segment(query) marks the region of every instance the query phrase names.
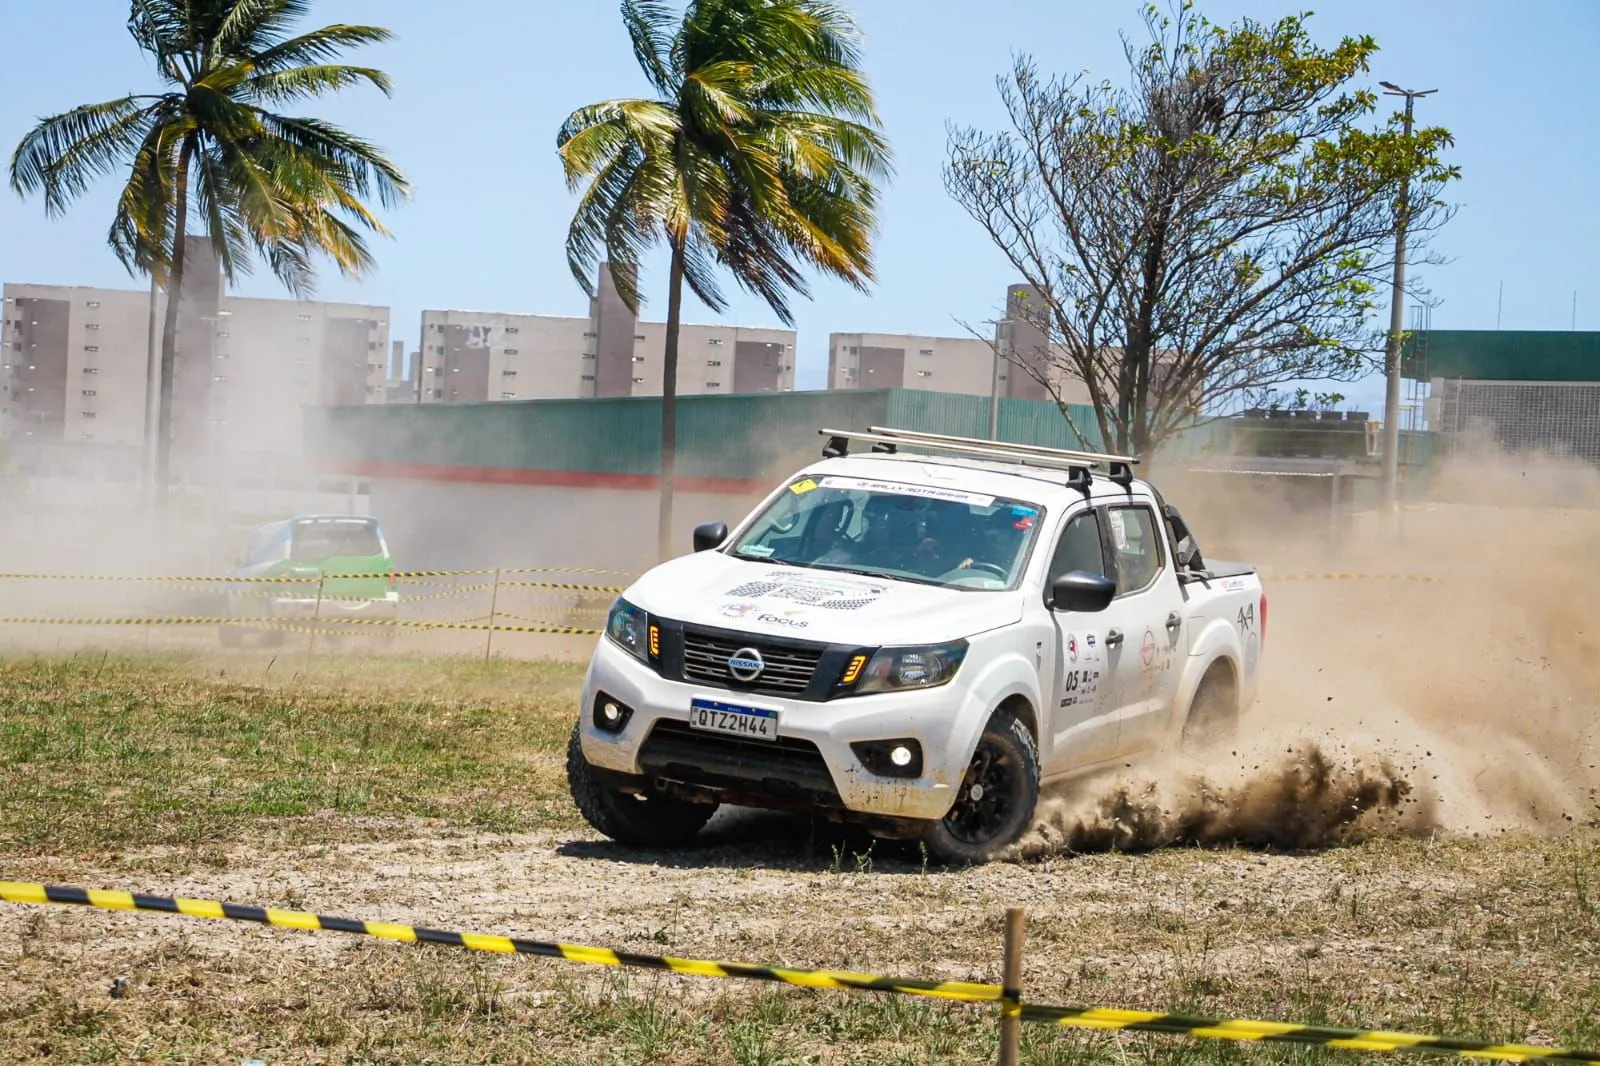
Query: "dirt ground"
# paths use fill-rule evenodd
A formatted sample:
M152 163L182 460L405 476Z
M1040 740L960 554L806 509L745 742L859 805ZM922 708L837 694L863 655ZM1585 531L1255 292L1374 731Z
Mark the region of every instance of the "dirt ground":
M119 887L685 956L965 980L998 981L1002 908L1028 908L1027 995L1042 1002L1175 1010L1600 1047L1600 623L1600 571L1588 560L1600 538L1600 510L1555 508L1470 479L1409 512L1399 550L1367 519L1339 551L1272 539L1264 687L1236 745L1197 761L1153 760L1053 797L1015 859L968 871L927 868L913 849L885 847L789 816L724 811L691 852L631 852L566 823L515 834L482 832L444 819L317 812L288 822L272 843L237 839L199 854L173 844L105 853L34 850L0 864L0 878ZM609 970L171 917L9 906L0 910L0 1057L7 1061L362 1062L991 1062L994 1020L989 1010ZM1219 1048L1135 1035L1029 1032L1025 1062L1301 1060L1334 1053ZM1437 582L1382 577L1281 580L1330 571L1437 578ZM530 748L526 761L554 775L560 750ZM1248 530L1215 537L1251 559Z

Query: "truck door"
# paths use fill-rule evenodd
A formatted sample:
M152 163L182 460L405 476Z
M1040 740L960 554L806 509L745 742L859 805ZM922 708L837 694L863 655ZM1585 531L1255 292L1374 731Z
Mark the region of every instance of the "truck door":
M1156 746L1164 735L1185 657L1187 637L1182 615L1182 597L1155 509L1147 503L1114 504L1104 508L1106 547L1112 559L1111 575L1118 582L1118 594L1105 613L1106 639L1114 653L1117 700L1117 755L1125 755Z
M1044 691L1054 701L1048 712L1053 744L1044 773L1049 774L1073 770L1112 758L1116 752L1115 706L1110 693L1101 616L1051 610L1056 635L1054 669ZM1088 508L1067 520L1055 546L1045 586L1047 592L1058 576L1078 569L1109 576L1100 514Z

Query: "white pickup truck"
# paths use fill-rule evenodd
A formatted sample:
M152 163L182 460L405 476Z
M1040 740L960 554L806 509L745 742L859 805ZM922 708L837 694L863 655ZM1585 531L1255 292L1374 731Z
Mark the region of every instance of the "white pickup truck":
M1030 828L1041 786L1164 746L1229 733L1255 697L1268 605L1252 568L1204 561L1177 511L1131 472L1136 459L872 427L867 433L824 429L823 457L786 480L731 532L720 522L695 529L695 552L649 569L615 602L591 660L566 762L572 796L591 826L620 843L664 846L687 843L722 804L803 809L859 823L881 837L920 838L938 862L982 862L1001 854Z

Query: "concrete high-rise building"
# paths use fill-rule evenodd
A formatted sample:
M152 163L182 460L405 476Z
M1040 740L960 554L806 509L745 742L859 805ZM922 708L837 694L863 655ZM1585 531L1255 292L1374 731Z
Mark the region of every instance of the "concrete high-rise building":
M173 449L178 458L243 453L298 455L301 449L298 409L307 404L384 403L389 336L389 309L375 306L235 297L225 293L216 261L205 238L191 238L185 250L188 267L179 306L173 385ZM133 447L145 444L150 381L151 297L149 291L6 283L0 313L0 434L18 441L45 444L85 442ZM154 336L157 362L166 298L157 293Z
M666 324L641 321L624 305L605 266L601 268L598 294L587 318L454 310L424 310L421 326L422 403L658 395L662 390ZM685 395L793 390L796 334L790 330L685 323L680 326L678 391Z
M997 389L1006 398L1050 400L1053 393L1038 380L1040 373L1053 382L1065 403L1089 403L1088 388L1066 371L1061 360L1054 359L1045 331L1037 324L1040 304L1032 287L1021 283L1007 288L1006 316L999 328L1008 334L1009 358L996 358L996 343L976 337L940 337L908 334L840 333L830 334L827 388L832 389L901 388L989 396Z

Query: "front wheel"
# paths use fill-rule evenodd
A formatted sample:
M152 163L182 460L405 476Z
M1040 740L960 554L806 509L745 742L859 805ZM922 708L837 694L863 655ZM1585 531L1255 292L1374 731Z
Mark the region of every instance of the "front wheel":
M569 741L567 757L567 770L570 792L585 820L598 831L618 843L639 846L671 847L683 845L695 836L717 810L716 803L693 803L658 795L639 796L613 787L605 782L583 755L579 728L575 725Z
M1036 743L1024 723L1004 711L995 713L983 732L950 811L923 837L931 858L944 864L981 863L993 860L1022 837L1034 815L1040 787L1040 766Z

